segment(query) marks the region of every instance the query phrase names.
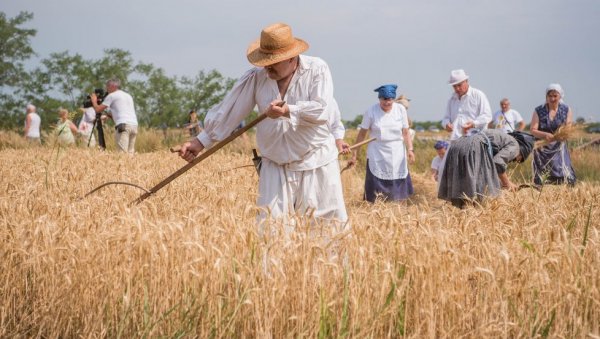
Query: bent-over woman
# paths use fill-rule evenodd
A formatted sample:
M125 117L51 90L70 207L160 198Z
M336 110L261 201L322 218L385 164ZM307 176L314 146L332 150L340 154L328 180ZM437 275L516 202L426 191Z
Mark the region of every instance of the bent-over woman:
M532 151L535 139L532 135L522 132L512 132L508 134L500 130L484 130L470 136L465 136L455 139L447 152L446 162L439 180L438 198L449 201L455 206L461 208L470 200L481 200L485 197L494 197L499 195L501 188L514 190L518 187L510 181L506 171L508 163L512 161L523 162Z
M414 193L411 179L408 169L408 161L414 162L415 158L412 142L409 133L409 127L406 109L395 101L397 85L383 85L376 89L380 102L370 107L363 116L356 142L360 142L364 140L368 133L377 139L367 146L367 158L364 199L370 202L374 202L378 196L387 201L393 201L404 200ZM356 163L358 150L354 150L351 162Z

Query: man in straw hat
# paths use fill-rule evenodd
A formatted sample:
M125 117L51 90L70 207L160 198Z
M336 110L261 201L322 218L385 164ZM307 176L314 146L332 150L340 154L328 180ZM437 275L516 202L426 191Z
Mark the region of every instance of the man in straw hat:
M274 218L284 218L293 213L304 215L309 213L316 218L346 222L347 216L343 198L339 167L337 159L338 153L328 122L335 109L332 78L328 65L320 58L300 55L310 47L306 42L293 36L291 28L282 22L263 28L260 38L248 47L247 56L250 63L256 66L245 73L221 102L208 111L205 121L205 128L198 136L182 146L179 156L191 162L201 151L226 138L255 107L268 117L257 125L256 136L258 147L262 155L262 164L260 172L258 204L263 208L259 219L266 219L267 213Z

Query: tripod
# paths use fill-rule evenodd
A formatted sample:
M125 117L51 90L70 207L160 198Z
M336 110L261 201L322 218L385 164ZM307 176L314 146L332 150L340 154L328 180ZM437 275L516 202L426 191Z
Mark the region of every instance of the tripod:
M87 147L88 146L89 147L92 138L94 134L94 129L98 130L97 131L98 137L98 144L104 151L106 148L104 134L103 127L101 119L101 113L96 113L96 116L94 120L92 130L88 139Z

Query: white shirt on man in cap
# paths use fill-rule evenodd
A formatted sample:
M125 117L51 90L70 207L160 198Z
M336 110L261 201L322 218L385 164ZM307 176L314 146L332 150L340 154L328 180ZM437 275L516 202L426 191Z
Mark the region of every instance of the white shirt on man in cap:
M470 86L468 82L469 76L462 70L455 70L451 72L449 84L453 86L455 91L448 101L444 117L442 120L442 126L452 132L450 140L454 140L463 135L463 126L470 126L471 129L480 130L487 129L487 126L492 119L492 113L490 105L486 95L482 91Z

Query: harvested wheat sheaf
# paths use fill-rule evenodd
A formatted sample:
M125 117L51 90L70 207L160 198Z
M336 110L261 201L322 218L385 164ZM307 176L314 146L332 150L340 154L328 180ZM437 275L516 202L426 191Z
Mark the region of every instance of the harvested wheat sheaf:
M408 204L362 202L363 169L351 169L343 173L344 191L351 227L347 233L332 233L328 225L313 225L297 217L295 231L286 235L278 225L263 233L256 224L257 175L251 166L230 170L250 163L250 157L228 151L220 152L176 180L140 205L127 205L143 192L131 186L109 186L80 201L85 193L106 181L125 181L149 188L182 166L182 160L164 151L133 156L80 149L63 150L57 154L43 148L0 151L0 222L0 337L357 337L596 337L600 335L600 186L583 182L573 188L546 185L541 192L525 189L460 211L436 199L435 186L427 173L412 173L416 193Z
M570 124L566 124L559 127L553 134L552 142L557 141L563 142L574 138L574 136L582 129L576 125ZM548 145L551 141L545 140L539 140L535 142L534 148L539 148Z

